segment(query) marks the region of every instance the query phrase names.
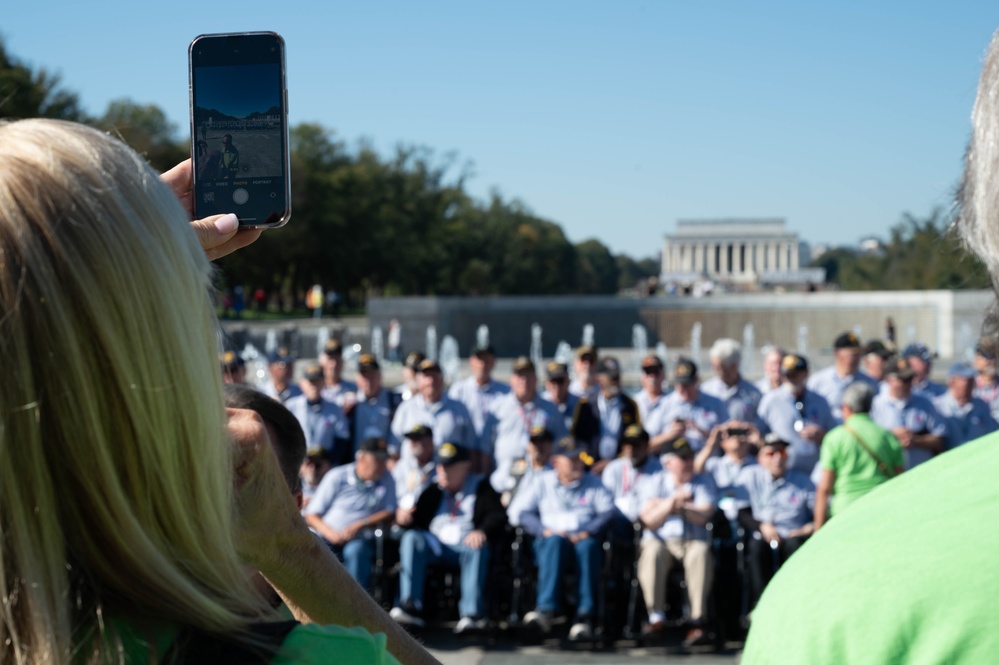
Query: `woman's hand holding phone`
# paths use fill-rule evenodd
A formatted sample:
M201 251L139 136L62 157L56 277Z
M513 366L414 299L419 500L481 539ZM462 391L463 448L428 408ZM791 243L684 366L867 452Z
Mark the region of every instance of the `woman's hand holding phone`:
M161 180L170 187L192 220L192 225L209 260L214 260L251 244L261 235L262 229L239 228L238 220L234 214L214 215L198 220L193 219L193 194L192 159L187 159L161 175Z

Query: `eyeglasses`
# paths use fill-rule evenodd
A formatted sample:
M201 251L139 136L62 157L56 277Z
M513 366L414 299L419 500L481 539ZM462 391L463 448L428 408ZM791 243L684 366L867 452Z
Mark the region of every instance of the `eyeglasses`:
M662 374L662 369L655 367L647 367L642 369L643 373L647 375L653 375Z

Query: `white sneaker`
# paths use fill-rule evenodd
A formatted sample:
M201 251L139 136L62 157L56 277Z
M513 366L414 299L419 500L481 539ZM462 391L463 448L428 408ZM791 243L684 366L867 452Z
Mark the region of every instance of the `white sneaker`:
M573 625L570 630L568 636L571 641L588 641L593 639L593 633L591 625L587 622L578 622Z
M483 619L478 619L470 617L462 617L452 631L456 634L462 634L466 632L479 631L484 630L486 626L486 621Z
M525 626L532 626L538 628L541 632L546 633L550 632L551 628L551 619L548 613L536 610L532 610L524 616L524 622Z
M407 612L399 606L393 607L389 613L390 617L399 623L405 625L409 625L421 627L425 625L425 621L422 619Z

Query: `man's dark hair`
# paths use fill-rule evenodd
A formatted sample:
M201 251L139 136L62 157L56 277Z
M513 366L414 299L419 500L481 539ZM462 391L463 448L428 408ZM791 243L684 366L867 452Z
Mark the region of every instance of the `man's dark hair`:
M280 467L291 492L295 492L301 489L300 469L306 455L306 439L301 426L296 417L278 401L246 385L234 384L225 384L225 403L228 408L248 409L256 412L277 433L277 441L273 442Z

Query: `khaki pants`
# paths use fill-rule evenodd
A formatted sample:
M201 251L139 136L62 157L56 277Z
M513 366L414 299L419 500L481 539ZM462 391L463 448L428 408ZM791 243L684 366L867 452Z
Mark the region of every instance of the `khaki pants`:
M642 540L638 567L638 576L649 613L665 613L665 587L668 574L676 560L680 560L683 565L691 612L691 620L700 622L703 618L713 578L713 561L711 549L707 541L671 539L664 542L657 540Z

